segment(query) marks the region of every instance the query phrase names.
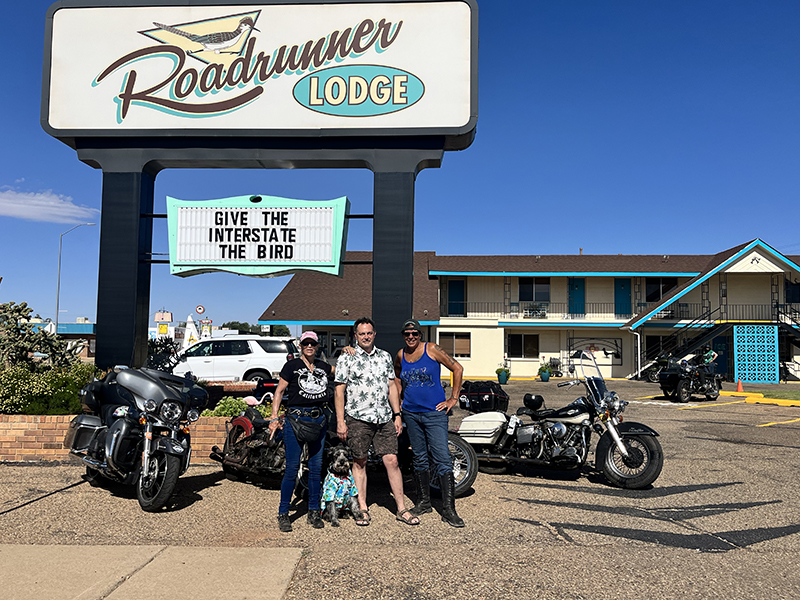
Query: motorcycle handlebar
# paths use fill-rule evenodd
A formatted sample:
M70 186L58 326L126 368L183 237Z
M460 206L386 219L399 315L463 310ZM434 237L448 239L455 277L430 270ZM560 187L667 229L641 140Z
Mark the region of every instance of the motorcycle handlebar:
M566 382L561 382L557 383L557 387L562 387L575 385L575 384L579 382L575 381L568 381Z

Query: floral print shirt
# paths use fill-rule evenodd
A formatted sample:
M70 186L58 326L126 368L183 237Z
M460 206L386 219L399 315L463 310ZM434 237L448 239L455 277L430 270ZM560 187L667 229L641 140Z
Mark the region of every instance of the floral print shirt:
M393 412L388 400L389 385L394 385L395 373L392 358L388 352L374 347L369 355L360 346L356 346L356 353L351 356L343 352L337 362L335 373L335 383L345 383L345 413L351 417L366 422L381 424L390 421Z
M327 504L332 502L340 509L349 498L354 498L358 496L358 491L352 473L343 478L337 476L332 473L328 473L324 482L322 490L321 505L321 509L324 513Z

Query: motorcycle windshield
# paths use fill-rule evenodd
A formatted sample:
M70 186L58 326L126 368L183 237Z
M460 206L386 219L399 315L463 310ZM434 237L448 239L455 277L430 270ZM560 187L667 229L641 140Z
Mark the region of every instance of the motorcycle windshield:
M579 362L580 373L584 380L588 392L593 398L597 402L603 399L607 391L603 376L597 363L593 353L589 351L582 351Z

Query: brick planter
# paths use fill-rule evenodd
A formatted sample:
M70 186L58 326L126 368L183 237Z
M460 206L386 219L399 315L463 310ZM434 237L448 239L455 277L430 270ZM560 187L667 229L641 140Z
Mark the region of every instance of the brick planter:
M62 443L73 415L46 416L42 415L0 415L0 461L19 462L58 461L67 460L70 456L68 450L63 447ZM214 444L223 447L225 436L225 425L229 417L202 417L191 426L192 444L192 453L191 464L217 464L208 457Z

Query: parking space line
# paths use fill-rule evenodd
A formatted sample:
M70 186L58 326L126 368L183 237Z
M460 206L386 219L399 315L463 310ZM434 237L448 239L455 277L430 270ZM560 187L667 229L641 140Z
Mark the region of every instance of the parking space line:
M800 418L796 418L798 419L787 420L789 421L775 422L758 425L756 426L759 427L764 427L781 424L787 424L796 422L800 422Z
M728 402L724 403L704 404L693 406L687 406L678 408L681 410L685 410L699 408L705 408L715 406L721 406L741 403L745 403L745 400L739 400L741 401Z

